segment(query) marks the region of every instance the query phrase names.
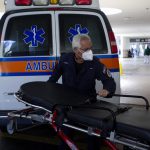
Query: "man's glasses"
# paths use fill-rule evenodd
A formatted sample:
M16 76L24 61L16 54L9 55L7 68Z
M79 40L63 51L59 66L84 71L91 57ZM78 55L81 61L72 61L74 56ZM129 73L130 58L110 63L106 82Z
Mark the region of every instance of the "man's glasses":
M82 54L83 53L92 49L92 47L84 49L79 48L81 49L79 50Z

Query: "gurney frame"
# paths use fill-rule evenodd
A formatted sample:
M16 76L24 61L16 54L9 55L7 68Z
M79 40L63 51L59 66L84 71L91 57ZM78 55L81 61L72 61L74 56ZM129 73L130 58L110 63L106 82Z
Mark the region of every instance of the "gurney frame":
M10 118L10 120L8 124L7 125L7 130L9 134L13 134L14 132L18 132L24 130L26 130L37 125L43 124L46 123L50 124L52 128L56 131L59 137L69 146L71 150L78 150L78 148L72 140L67 136L64 133L60 126L56 123L57 115L57 109L55 109L52 111L46 109L42 107L36 106L28 103L22 100L18 93L15 93L15 96L18 101L26 104L28 107L25 109L8 113L8 115ZM134 149L141 150L145 150L150 149L150 146L144 143L142 143L138 141L136 141L136 139L129 138L121 135L118 135L115 131L115 126L108 136L104 138L101 134L101 131L91 127L83 127L85 128L74 126L73 124L69 124L67 118L64 118L64 120L62 124L62 126L69 128L95 136L100 137L102 137L104 144L105 143L109 149L113 150L117 150L117 146L116 148L115 144L121 144L125 146L130 147ZM33 121L33 126L22 129L19 129L18 126L16 117L17 118L24 118L29 119ZM137 98L141 98L145 100L146 104L146 109L149 109L149 104L147 99L143 97L139 96L129 95L121 95L115 94L114 96L132 97ZM45 111L45 114L39 115L35 113L38 111L41 110ZM67 109L72 109L71 107ZM98 109L102 109L104 108L100 108ZM115 117L114 120L115 122Z

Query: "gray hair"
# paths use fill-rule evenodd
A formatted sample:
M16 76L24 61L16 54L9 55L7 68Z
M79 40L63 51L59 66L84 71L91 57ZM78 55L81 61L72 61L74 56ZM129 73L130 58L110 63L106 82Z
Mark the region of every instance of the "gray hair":
M87 40L91 41L91 39L89 35L85 34L78 34L73 37L72 46L73 50L77 49L75 48L80 48L81 47L80 42L82 39L89 39Z

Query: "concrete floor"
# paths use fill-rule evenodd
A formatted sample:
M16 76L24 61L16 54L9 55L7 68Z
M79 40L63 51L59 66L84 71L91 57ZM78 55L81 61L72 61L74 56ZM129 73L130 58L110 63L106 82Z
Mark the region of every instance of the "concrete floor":
M138 95L146 97L149 101L150 103L150 64L144 64L144 58L123 58L125 59L120 59L120 63L122 64L123 69L123 73L121 76L121 93L124 94ZM121 98L121 103L125 103L138 104L143 105L144 103L141 99L129 98Z

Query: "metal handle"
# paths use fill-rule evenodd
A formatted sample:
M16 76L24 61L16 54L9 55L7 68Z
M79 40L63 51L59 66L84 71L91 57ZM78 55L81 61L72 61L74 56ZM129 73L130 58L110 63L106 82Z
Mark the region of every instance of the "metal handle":
M3 95L8 96L14 95L14 92L4 92Z
M149 105L150 107L148 99L146 99L146 98L142 96L132 95L126 95L122 94L124 95L120 94L113 94L113 96L122 97L128 97L135 98L139 98L144 100L146 104L146 109L149 110Z

